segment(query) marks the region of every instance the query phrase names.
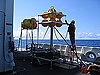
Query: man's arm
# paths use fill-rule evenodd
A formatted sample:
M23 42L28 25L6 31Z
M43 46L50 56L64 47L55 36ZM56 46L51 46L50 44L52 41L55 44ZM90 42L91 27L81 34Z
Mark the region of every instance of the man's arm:
M66 19L65 21L67 25L69 25Z

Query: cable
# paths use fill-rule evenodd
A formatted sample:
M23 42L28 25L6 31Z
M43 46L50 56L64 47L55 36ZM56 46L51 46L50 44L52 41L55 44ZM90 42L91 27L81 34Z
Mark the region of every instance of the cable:
M56 28L57 27L54 27L59 34L63 39L67 45L69 45L61 34Z
M54 28L55 37L56 37L58 41L60 41L57 36L55 29Z
M38 21L37 32L37 46L39 42L39 14L38 17Z
M18 51L20 46L20 41L22 38L22 29L21 27L21 32L18 45Z
M55 29L54 28L54 32L56 37L58 41L62 42L62 41L58 39Z
M31 41L31 37L29 32L29 37Z
M33 30L32 28L31 32L32 36L32 45L33 43L33 33L34 35ZM29 35L30 39L31 41L31 37Z
M75 52L74 52L76 56L81 62L82 63L83 63L85 67L86 65L82 60L82 58L81 60L77 54L77 52L75 48Z
M68 30L66 33L65 39L67 39L68 34Z
M43 37L43 40L45 36L49 28L50 27L48 27Z

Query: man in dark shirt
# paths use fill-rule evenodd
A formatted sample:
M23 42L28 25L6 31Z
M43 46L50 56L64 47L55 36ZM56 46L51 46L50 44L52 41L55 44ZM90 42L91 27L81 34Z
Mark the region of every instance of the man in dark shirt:
M68 27L68 31L70 36L70 40L73 47L75 46L75 28L76 30L74 23L75 25L75 21L73 19L70 24L68 24L67 20L65 20L66 24L70 26Z

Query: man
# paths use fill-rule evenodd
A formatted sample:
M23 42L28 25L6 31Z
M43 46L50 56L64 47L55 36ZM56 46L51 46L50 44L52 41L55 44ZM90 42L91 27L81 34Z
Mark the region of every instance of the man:
M70 37L71 44L74 48L75 44L75 28L76 30L74 23L75 25L75 21L73 19L70 24L67 23L67 20L65 20L66 24L69 25L68 29L68 30Z

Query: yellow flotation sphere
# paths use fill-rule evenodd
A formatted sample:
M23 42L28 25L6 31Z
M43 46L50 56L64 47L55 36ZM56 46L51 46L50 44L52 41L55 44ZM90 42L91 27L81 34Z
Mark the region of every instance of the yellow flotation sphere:
M55 19L56 18L56 14L54 13L49 13L48 15L48 19L49 18Z
M36 29L37 27L37 23L33 23L35 24L30 24L29 29Z
M30 18L32 19L24 19L22 23L21 22L21 27L24 29L35 29L37 26L36 19L34 18Z
M30 27L30 23L31 25L30 20L31 19L24 19L23 22L23 28L25 29L29 29Z
M31 18L30 21L31 25L30 23L30 29L36 29L37 25L36 20L35 18Z
M36 23L36 19L35 18L31 18L30 21L31 24Z
M31 19L27 19L26 27L29 28L30 28L31 25L30 20Z
M48 12L45 12L42 14L42 18L48 18Z
M37 23L33 23L32 27L33 25L33 29L36 29L37 27Z
M56 12L56 10L55 9L52 5L48 11L49 12Z
M54 27L55 25L55 21L51 22L49 22L49 27Z
M55 18L50 18L49 22L50 21L56 21Z
M24 19L23 22L23 26L22 24L23 29L26 29L27 27L26 23L27 25L27 19Z
M47 27L48 25L48 20L42 20L42 26Z
M25 24L25 28L29 29L30 27L30 22L26 22Z
M57 20L56 23L56 24L57 27L61 27L62 25L62 21L61 20Z
M25 28L25 25L27 21L27 19L24 19L22 23L23 23L22 27Z
M63 13L62 12L59 12L56 14L56 18L61 19L63 17Z

